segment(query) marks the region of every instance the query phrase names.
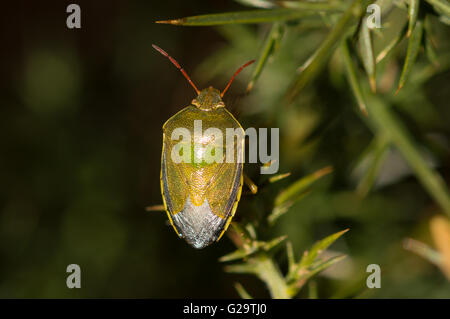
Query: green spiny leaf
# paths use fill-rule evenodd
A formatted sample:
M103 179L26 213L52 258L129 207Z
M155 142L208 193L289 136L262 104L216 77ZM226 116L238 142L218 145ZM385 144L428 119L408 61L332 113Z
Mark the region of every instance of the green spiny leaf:
M236 282L235 285L234 285L237 292L242 299L254 299L251 296L239 282Z
M305 191L305 192L298 195L292 198L280 205L274 206L274 207L271 213L267 218L268 221L270 225L273 225L277 219L283 215L288 211L291 206L303 198L311 192Z
M290 273L294 270L295 266L295 259L293 247L291 242L289 240L286 244L286 250L288 262L288 273Z
M275 207L280 206L284 204L293 199L297 198L301 193L305 192L308 187L317 180L322 177L332 172L332 167L328 166L317 171L307 176L302 178L295 182L279 193L275 200Z
M408 38L411 34L415 26L417 19L419 10L419 6L420 0L409 0L409 6L408 10L409 20L408 27L407 36Z
M301 276L300 276L298 280L303 280L311 278L311 277L335 264L343 259L347 257L347 255L340 255L338 256L332 257L322 262L318 263L315 267L311 269L305 274Z
M267 0L234 0L237 2L243 5L260 8L264 8L267 9L272 8L276 6L273 1Z
M385 134L389 139L399 150L429 194L440 204L446 214L450 217L450 194L447 185L439 174L428 165L419 151L418 147L406 129L387 105L374 94L368 102L369 112L373 115L367 118L372 121L376 134Z
M247 248L247 249L240 248L234 251L219 258L220 263L221 262L227 262L245 258L255 253L261 246L259 245L252 245L252 246Z
M342 16L319 47L314 53L299 69L300 74L297 77L294 82L288 90L285 97L287 103L291 103L296 98L300 92L306 85L308 83L317 76L321 70L325 67L326 63L336 47L342 39L344 39L351 29L354 27L355 23L360 17L368 1L362 0L354 0L347 10L343 14Z
M364 20L360 28L359 36L359 40L360 50L364 67L369 79L370 87L372 92L376 92L376 66L374 54L372 41L371 32L367 25Z
M340 48L340 51L342 55L346 72L347 77L359 107L363 115L367 116L367 110L366 101L364 97L363 92L361 88L360 83L358 79L357 72L354 66L349 50L349 46L348 41L343 41Z
M304 285L307 281L309 279L320 272L330 267L343 259L348 256L344 255L337 256L333 257L319 263L310 269L306 269L302 268L298 270L294 277L289 280L290 284L289 285L289 291L295 296Z
M255 264L243 263L239 263L241 264L237 264L229 265L225 267L224 268L225 271L231 273L246 273L255 274L257 271L256 266Z
M221 262L227 262L235 260L242 259L246 258L262 250L266 252L270 251L284 241L288 236L281 236L267 242L265 241L254 241L249 245L244 245L243 247L236 250L235 251L223 256L218 260Z
M430 4L439 12L443 14L448 18L450 19L450 5L448 1L444 0L425 0Z
M254 225L250 223L249 223L245 225L245 230L248 235L250 239L255 240L257 239L256 231Z
M278 174L273 176L268 179L269 183L274 183L286 178L290 176L291 174L289 171L288 173Z
M283 7L292 9L305 10L329 11L343 11L342 8L343 8L343 4L339 2L313 2L293 1L279 1L276 3Z
M256 66L253 73L250 81L247 87L247 93L251 91L256 81L259 77L267 61L274 51L276 44L282 36L283 32L283 27L279 22L275 22L272 26L270 31L267 36L265 43L262 49L259 57L256 63Z
M276 238L268 242L265 242L262 247L266 252L267 252L275 248L276 247L286 239L288 237L285 235Z
M411 238L408 238L403 241L403 248L412 252L413 252L418 255L432 263L438 266L441 266L442 261L442 257L439 252L433 249L424 243L418 241Z
M252 181L248 175L244 174L244 182L245 184L249 189L252 194L256 194L258 191L258 186Z
M370 165L366 172L366 173L360 181L357 187L357 192L360 196L364 197L368 194L374 183L384 158L386 154L386 150L388 149L389 142L387 138L383 135L377 135L375 138L375 147L369 155L372 157Z
M423 34L424 39L423 41L424 45L425 53L427 57L432 64L436 66L439 66L438 59L436 52L435 52L433 43L432 38L432 30L430 21L429 16L427 16L425 21L424 30L424 36Z
M281 298L285 299L290 297L286 283L277 264L266 254L261 254L255 259L256 271L257 275L260 279L266 283L269 289L270 293L273 298Z
M447 71L450 67L450 53L443 53L445 54L440 54L437 58L436 64L431 64L424 66L420 69L418 71L412 79L411 77L411 82L416 86L422 85L430 79L437 74L440 74Z
M345 229L345 230L335 233L319 241L315 244L313 246L308 252L309 253L304 254L299 264L299 268L305 268L309 267L322 252L326 249L340 237L350 229Z
M424 44L425 52L428 59L431 63L437 66L439 66L438 59L436 52L430 39L428 35L426 34L424 34L425 39Z
M156 21L156 23L168 24L186 26L206 26L230 24L249 24L264 23L280 21L286 21L299 19L303 17L317 14L316 10L295 10L283 8L278 8L276 9L267 9L253 10L233 12L203 15L186 17L178 19Z
M410 72L413 66L419 51L422 40L423 30L423 19L419 19L416 24L410 36L408 45L407 54L398 86L397 92L403 87L406 82Z
M315 280L311 280L308 285L308 298L311 299L318 299L318 293L317 282Z
M401 31L402 32L397 33L396 35L384 49L377 55L376 59L376 63L378 63L382 61L400 42L404 37L405 36L408 29L408 24L405 24Z

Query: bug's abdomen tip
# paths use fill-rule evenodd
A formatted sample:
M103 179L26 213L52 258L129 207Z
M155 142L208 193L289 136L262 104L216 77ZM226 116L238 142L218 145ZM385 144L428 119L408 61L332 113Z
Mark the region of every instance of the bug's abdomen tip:
M217 235L223 228L225 221L221 218L213 213L207 200L205 200L201 206L197 206L193 205L189 196L188 196L183 210L173 216L173 220L185 240L193 247L197 249L202 249L214 242L217 239Z

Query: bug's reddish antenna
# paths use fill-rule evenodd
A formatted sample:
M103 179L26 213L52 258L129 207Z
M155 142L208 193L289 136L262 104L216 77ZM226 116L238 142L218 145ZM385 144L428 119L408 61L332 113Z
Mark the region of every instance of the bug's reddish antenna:
M153 44L152 43L152 47L163 55L167 57L181 72L188 81L193 87L195 90L198 95L200 92L190 78L183 68L182 68L176 60L172 58L169 54L159 47Z
M255 62L255 60L251 60L240 67L235 73L232 77L227 85L223 91L222 90L221 97L223 97L226 91L227 91L235 77L246 67L251 64Z

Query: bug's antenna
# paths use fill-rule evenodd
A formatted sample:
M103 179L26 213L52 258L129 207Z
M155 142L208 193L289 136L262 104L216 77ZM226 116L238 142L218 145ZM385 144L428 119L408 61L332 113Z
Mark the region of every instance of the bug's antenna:
M166 52L155 44L152 44L152 47L163 55L167 57L181 72L188 81L193 87L195 90L198 95L200 92L190 78L183 68L180 66L178 62L174 59Z
M222 90L221 97L223 97L226 91L227 91L235 77L246 67L251 64L255 62L255 60L251 60L240 67L235 73L232 77L227 85L223 91Z

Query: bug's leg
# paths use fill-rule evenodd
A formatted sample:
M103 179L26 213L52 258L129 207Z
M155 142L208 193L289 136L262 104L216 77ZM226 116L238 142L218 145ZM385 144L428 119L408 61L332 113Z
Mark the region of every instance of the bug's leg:
M255 195L258 191L258 187L244 172L244 182L247 186L252 194Z
M153 205L145 207L145 210L148 211L160 211L164 212L165 210L165 209L164 205L160 204L162 205Z

